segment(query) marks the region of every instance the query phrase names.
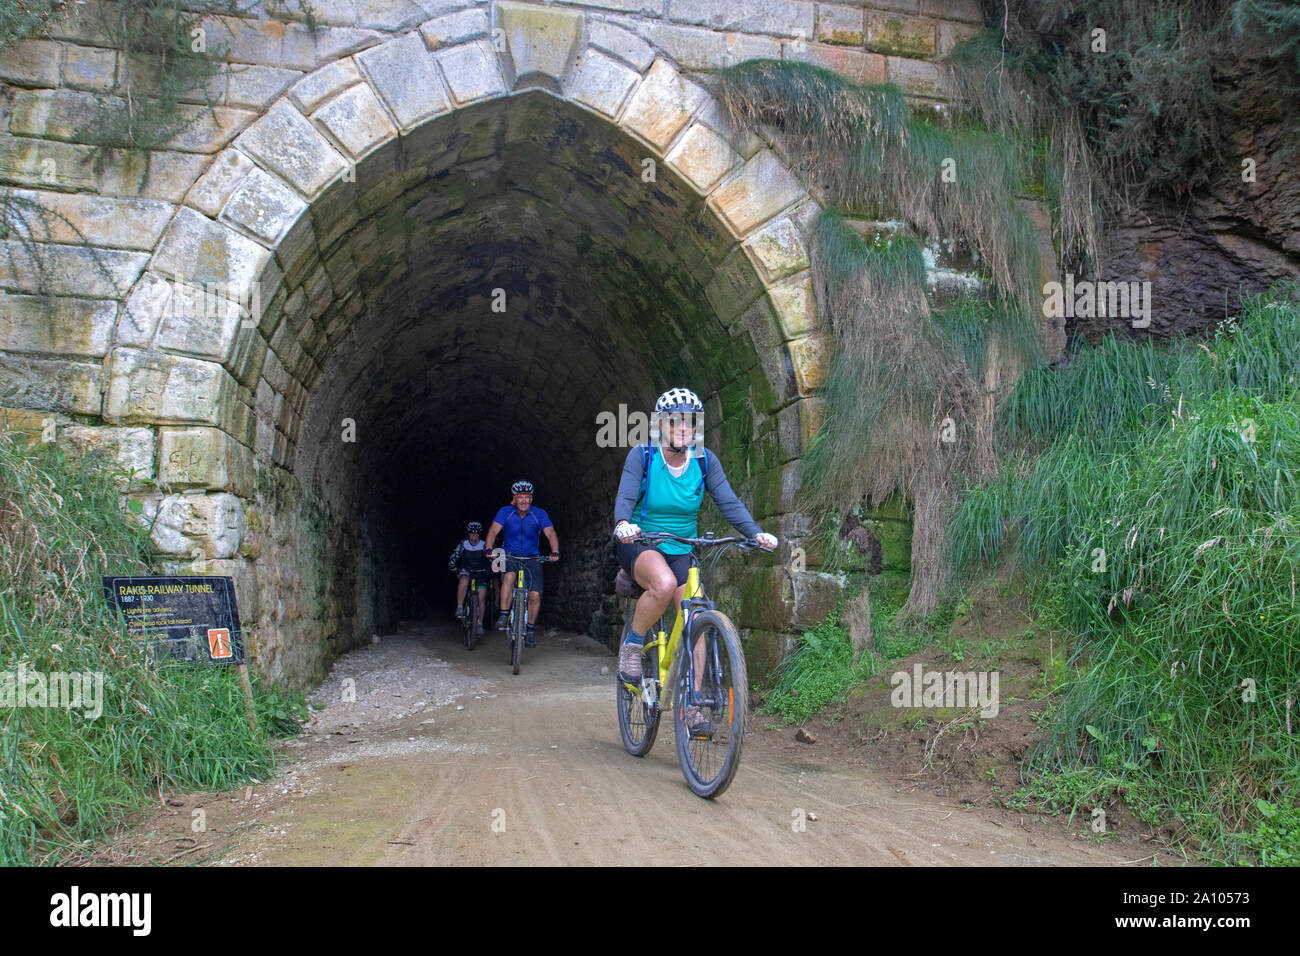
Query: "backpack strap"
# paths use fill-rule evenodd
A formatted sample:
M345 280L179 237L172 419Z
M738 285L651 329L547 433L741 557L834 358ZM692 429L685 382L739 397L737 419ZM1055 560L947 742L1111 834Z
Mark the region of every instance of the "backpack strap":
M701 460L701 464L702 476L700 486L701 489L705 487L707 478L709 453L706 447Z
M642 515L642 521L645 520L648 502L646 497L646 493L648 488L649 470L650 461L655 454L648 441L641 446L643 465L643 472L641 484L641 496L643 504Z

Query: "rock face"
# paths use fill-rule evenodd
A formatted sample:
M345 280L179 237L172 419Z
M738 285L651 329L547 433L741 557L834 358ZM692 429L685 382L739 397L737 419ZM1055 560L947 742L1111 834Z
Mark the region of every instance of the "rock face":
M1132 334L1162 335L1203 332L1236 307L1240 292L1260 292L1274 282L1300 276L1300 137L1278 91L1287 80L1274 68L1237 75L1227 112L1232 125L1221 133L1222 172L1187 203L1152 202L1124 219L1115 231L1108 260L1102 270L1102 278L1152 281L1152 326L1139 334L1127 322L1098 318L1077 320L1077 330L1091 336L1113 328Z
M317 33L285 13L222 18L232 71L216 83L214 112L150 155L97 158L76 133L95 95L112 94L118 54L103 47L92 17L74 12L45 38L0 51L0 178L77 227L5 241L0 260L0 403L47 423L68 448L100 448L136 478L123 492L139 502L168 569L232 575L258 667L297 686L318 678L334 654L386 630L398 616L451 603L445 559L467 520L490 521L513 479L529 477L558 528L565 561L547 569L542 621L614 636L622 616L612 602L611 504L628 445L594 440L600 413L648 409L663 388L685 383L707 399L706 438L758 520L793 548L812 531L800 507L801 453L821 425L828 347L811 289L807 230L819 208L768 141L730 129L700 70L761 55L816 62L860 79L898 81L918 104L943 98L932 59L980 27L977 2L816 4L800 0L600 0L575 3L372 0L320 6ZM785 551L719 575L716 592L745 627L756 673L778 660L792 633L832 608L842 579L821 572L816 558L792 572ZM700 527L725 527L710 511Z

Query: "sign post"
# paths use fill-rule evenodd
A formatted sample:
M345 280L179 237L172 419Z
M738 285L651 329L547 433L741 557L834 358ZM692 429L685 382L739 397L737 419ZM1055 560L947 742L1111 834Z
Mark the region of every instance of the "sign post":
M234 665L244 691L246 718L256 732L257 726L251 683L245 662L241 628L232 578L227 576L121 577L106 575L101 578L106 599L125 619L128 631L144 638L148 658L154 662Z

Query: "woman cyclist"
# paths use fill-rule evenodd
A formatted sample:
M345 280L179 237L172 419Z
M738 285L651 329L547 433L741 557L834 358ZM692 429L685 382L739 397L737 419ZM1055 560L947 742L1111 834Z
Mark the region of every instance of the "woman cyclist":
M762 531L730 486L718 457L703 446L703 403L688 389L674 387L659 397L650 421L650 443L629 450L615 502L615 533L621 568L645 590L636 603L631 630L619 651L619 678L635 684L643 677L642 654L647 633L673 600L679 612L690 563L690 546L667 540L652 547L635 543L632 539L644 532L669 532L685 537L697 537L697 518L706 489L723 515L742 535L755 538L764 550L775 550L779 539ZM685 713L686 726L693 731L705 720L700 707L692 705ZM704 668L702 639L695 648L697 683Z

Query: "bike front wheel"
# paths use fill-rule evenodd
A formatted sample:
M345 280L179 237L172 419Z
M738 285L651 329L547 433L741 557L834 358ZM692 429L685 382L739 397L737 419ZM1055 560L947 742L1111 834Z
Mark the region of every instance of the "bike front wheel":
M715 610L704 610L693 615L689 639L679 653L674 681L674 728L679 761L688 787L699 796L712 799L722 794L731 783L739 764L748 710L748 688L747 673L739 636L735 627L725 615ZM692 674L698 678L699 691L693 687ZM702 643L702 664L695 649Z
M659 706L649 706L641 694L632 690L629 685L616 675L616 694L620 733L623 744L628 753L637 757L643 757L649 753L656 739L661 713ZM658 677L658 648L651 646L643 657L644 674L648 677Z
M526 634L527 592L517 590L514 594L510 619L510 636L511 640L510 661L514 676L519 674L523 647Z

